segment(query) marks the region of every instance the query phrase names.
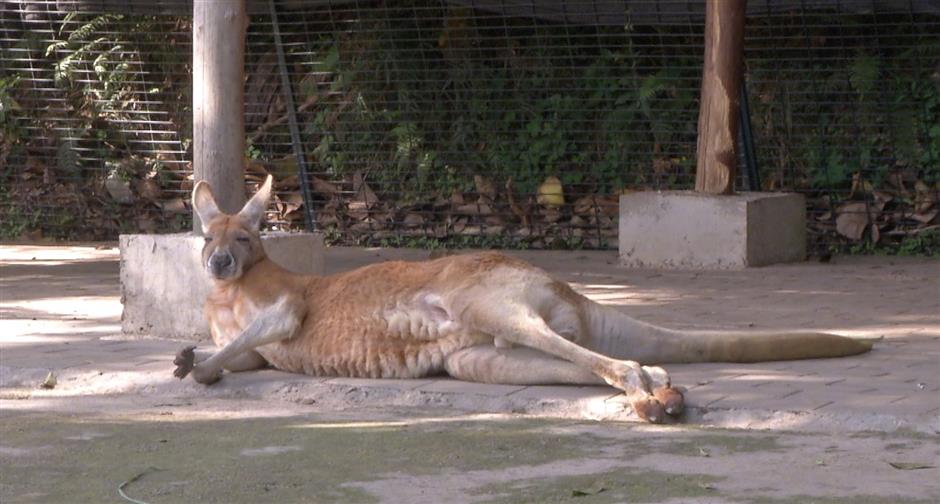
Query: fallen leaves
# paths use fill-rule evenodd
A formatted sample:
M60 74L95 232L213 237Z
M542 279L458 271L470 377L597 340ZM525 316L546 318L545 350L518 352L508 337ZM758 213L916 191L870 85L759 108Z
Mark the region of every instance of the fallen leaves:
M57 377L55 373L50 370L46 376L40 384L39 387L43 389L52 389L56 387L57 383Z
M868 204L865 202L851 202L841 205L836 212L836 230L842 235L852 240L857 241L862 239L865 231L868 227L870 220L868 209Z
M584 488L574 489L570 492L572 497L584 497L596 495L607 491L607 484L602 482L596 482L591 485Z
M846 200L835 204L828 194L813 201L818 216L810 223L810 231L815 231L824 236L832 231L852 243L865 243L877 244L889 240L894 242L940 225L940 183L931 185L919 178L906 182L902 173L895 171L885 178L878 189L858 173L854 175L850 192ZM907 188L913 184L913 192Z

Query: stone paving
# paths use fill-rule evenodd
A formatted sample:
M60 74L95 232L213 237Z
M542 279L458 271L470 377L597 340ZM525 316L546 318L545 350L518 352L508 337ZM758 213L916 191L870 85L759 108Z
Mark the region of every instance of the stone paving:
M940 426L940 261L914 258L837 258L830 264L806 263L737 271L664 271L617 268L615 252L526 252L516 254L544 268L599 302L612 304L641 319L677 328L784 329L805 328L884 338L870 354L851 358L750 364L668 365L674 383L687 388L688 422L720 426L801 430L892 431L900 429L936 434ZM0 245L0 400L134 393L153 398L256 397L344 408L379 402L397 406L442 406L487 413L518 413L573 418L624 420L635 418L616 390L606 387L525 387L466 383L444 378L405 381L307 377L271 371L231 374L213 388L171 378L172 356L183 342L153 339L125 339L120 333L120 303L117 250L110 246L26 246ZM426 258L424 251L332 248L327 251L327 270L338 271L381 260ZM38 386L51 370L57 377L56 387L45 390Z

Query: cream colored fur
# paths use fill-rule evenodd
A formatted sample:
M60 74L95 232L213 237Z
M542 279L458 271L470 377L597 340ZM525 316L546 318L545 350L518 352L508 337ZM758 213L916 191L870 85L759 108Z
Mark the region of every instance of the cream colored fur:
M663 369L645 365L669 362L750 361L844 356L868 351L871 344L824 333L779 334L697 333L674 331L637 321L614 309L593 302L542 270L514 258L488 252L449 257L417 263L387 262L328 277L293 275L268 260L261 246L258 228L271 191L271 177L236 216L219 212L209 186L201 181L193 190L193 204L200 217L207 239L202 260L214 283L205 311L218 352L196 359L190 347L180 352L176 374L182 378L191 372L195 380L208 385L220 379L222 370L248 370L268 364L286 371L315 375L384 378L416 378L445 373L462 380L512 384L607 384L625 391L640 416L655 423L681 413L684 401Z

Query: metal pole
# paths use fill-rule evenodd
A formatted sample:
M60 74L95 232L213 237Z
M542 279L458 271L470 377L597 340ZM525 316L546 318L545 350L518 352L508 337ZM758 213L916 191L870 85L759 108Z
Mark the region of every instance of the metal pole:
M761 187L753 136L751 125L745 74L742 72L740 88L740 131L744 148L744 153L746 165L749 189L752 191L759 191Z
M270 13L281 81L281 89L287 113L293 151L296 159L298 172L301 188L301 192L305 207L304 218L306 231L310 232L315 230L315 221L313 217L312 199L308 175L308 166L298 124L296 110L290 78L288 73L285 54L283 48L276 7L275 0L269 0Z

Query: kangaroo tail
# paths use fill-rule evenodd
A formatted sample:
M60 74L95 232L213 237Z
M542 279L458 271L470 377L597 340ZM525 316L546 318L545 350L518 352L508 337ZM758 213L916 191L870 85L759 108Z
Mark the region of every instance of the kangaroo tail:
M876 339L860 339L820 332L803 331L791 332L726 331L679 331L664 328L636 320L612 308L588 301L587 308L589 335L585 343L589 348L615 358L635 360L645 364L664 363L731 362L743 363L818 358L830 358L854 355L870 351Z

